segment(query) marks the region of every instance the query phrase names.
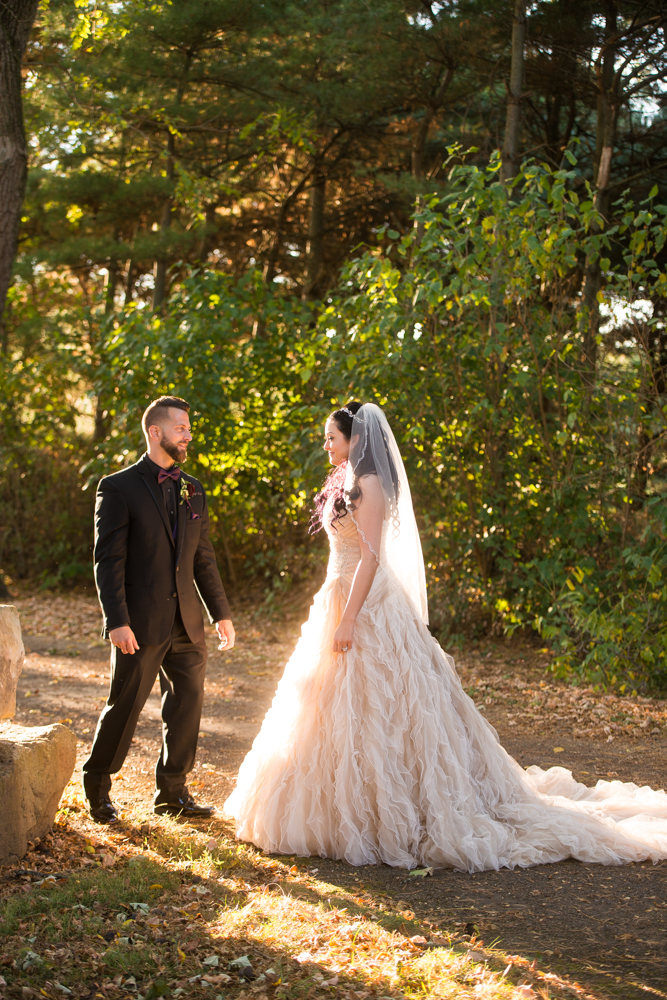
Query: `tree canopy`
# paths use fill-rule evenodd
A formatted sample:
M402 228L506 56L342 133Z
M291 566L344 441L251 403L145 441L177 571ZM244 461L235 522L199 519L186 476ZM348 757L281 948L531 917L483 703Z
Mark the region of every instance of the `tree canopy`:
M379 400L398 427L413 483L429 564L429 589L436 631L452 636L467 630L533 628L558 652L562 669L587 671L607 683L662 683L667 641L662 629L665 467L665 271L667 3L657 0L465 0L436 3L394 0L123 2L43 1L23 61L23 99L30 163L17 255L5 318L3 416L0 563L10 576L41 574L47 584L88 574L91 488L100 475L139 454L138 414L152 396L172 390L190 398L198 419L196 468L213 496L214 533L228 581L239 592L261 585L267 600L319 564L322 546L305 534L312 494L325 472L318 445L319 425L333 404L355 397ZM43 527L56 495L58 529Z

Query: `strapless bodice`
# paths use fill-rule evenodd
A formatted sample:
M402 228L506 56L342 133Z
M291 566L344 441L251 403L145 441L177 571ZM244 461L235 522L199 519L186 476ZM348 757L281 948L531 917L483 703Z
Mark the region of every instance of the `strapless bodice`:
M328 537L330 548L330 554L327 571L327 577L342 577L351 579L361 558L361 551L359 533L352 515L350 511L340 518L332 523L333 504L330 499L325 506L323 524ZM383 547L386 535L387 521L383 526L382 541Z

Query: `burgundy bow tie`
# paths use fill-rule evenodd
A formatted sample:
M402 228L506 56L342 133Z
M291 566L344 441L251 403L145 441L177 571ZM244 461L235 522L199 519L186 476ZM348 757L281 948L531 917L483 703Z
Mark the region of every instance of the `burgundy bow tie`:
M168 471L161 468L158 474L158 484L162 484L167 478L169 478L175 481L179 480L181 474L181 470L177 467L175 467Z

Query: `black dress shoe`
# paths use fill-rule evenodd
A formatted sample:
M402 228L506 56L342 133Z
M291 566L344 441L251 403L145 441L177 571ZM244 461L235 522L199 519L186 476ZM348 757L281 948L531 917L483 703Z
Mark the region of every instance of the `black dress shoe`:
M89 800L89 811L91 816L97 823L110 825L119 821L118 811L107 795L101 795L94 800Z
M210 818L215 812L215 806L206 806L198 804L189 793L186 793L172 802L159 802L155 804L154 812L159 815L166 815L164 814L194 818Z

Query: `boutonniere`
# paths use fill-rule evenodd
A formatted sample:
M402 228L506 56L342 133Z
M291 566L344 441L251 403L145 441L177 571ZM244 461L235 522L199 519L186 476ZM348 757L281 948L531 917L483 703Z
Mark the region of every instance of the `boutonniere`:
M199 519L201 516L193 511L190 501L192 497L202 494L195 490L195 485L181 478L180 497L180 504L186 503L192 519Z

